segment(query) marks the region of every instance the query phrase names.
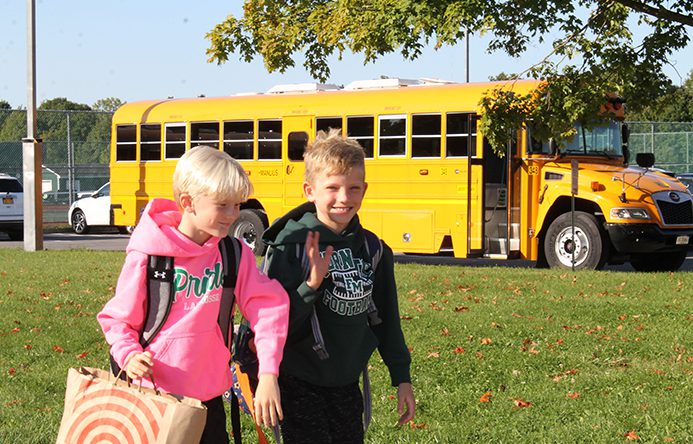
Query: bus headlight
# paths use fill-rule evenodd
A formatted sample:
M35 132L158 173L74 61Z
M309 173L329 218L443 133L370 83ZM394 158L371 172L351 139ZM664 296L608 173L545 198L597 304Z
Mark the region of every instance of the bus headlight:
M645 208L612 208L610 212L611 218L614 219L631 220L635 219L640 220L646 220L651 218Z

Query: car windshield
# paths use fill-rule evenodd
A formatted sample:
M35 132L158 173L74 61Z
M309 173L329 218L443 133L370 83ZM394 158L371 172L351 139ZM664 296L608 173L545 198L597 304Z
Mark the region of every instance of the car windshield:
M22 186L20 182L13 178L0 178L0 192L23 192Z
M622 134L619 122L612 121L590 129L585 128L580 124L575 124L576 133L571 139L560 142L557 148L559 153L570 155L602 155L610 158L622 156ZM549 142L542 142L532 137L531 126L528 131L530 139L530 153L539 153L550 154L552 150Z
M103 196L108 196L110 193L110 183L107 183L104 185L95 192L96 195Z

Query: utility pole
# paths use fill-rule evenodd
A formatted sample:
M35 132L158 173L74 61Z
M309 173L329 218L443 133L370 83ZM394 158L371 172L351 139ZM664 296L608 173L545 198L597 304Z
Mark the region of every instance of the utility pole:
M469 33L468 28L465 28L465 82L469 84Z
M36 137L37 130L36 117L36 80L35 73L36 69L35 44L35 0L27 0L27 137L23 139L23 180L24 202L24 251L35 251L43 249L42 204L42 141Z

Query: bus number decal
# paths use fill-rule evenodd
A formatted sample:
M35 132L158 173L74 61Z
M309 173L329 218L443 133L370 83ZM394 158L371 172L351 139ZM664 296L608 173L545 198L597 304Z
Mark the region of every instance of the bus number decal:
M538 175L539 173L539 167L535 165L528 167L528 174L531 175Z

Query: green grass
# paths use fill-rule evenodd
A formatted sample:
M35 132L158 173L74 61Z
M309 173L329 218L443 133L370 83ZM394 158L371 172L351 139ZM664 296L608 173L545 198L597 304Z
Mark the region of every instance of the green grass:
M409 265L396 265L403 328L412 352L414 386L418 403L414 424L396 428L396 403L386 370L377 355L373 357L371 372L374 401L374 420L366 436L369 443L444 443L493 442L503 443L626 442L630 431L642 442L692 442L693 436L691 407L693 374L693 273L677 273L565 272L550 270ZM112 295L124 254L120 252L57 251L28 252L0 249L0 443L53 443L61 416L67 368L81 365L107 368L107 348L94 316ZM256 442L246 420L246 442ZM480 398L489 391L487 403Z

